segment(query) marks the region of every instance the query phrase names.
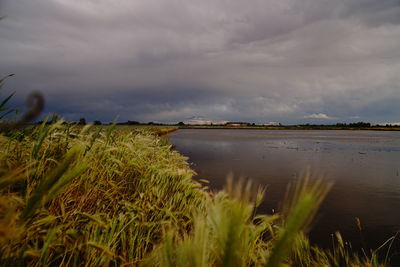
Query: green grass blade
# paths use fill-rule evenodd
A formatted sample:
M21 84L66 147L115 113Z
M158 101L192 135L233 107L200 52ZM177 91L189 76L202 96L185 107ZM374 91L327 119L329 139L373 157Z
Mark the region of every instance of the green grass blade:
M277 241L272 249L272 251L268 258L267 267L279 267L284 261L293 247L294 241L295 239L301 231L305 231L315 214L320 204L330 189L330 185L323 185L319 180L310 184L307 176L304 180L299 182L293 192L290 191L291 199L286 199L287 205L286 215L285 222Z
M42 181L35 189L28 201L26 206L21 215L21 218L24 220L33 215L34 213L40 206L45 197L48 193L51 188L62 176L75 161L80 153L82 149L79 147L73 147L67 154L64 160L53 170L49 174L44 177Z
M0 109L2 109L13 96L14 96L15 92L14 92L11 94L3 100L0 104Z

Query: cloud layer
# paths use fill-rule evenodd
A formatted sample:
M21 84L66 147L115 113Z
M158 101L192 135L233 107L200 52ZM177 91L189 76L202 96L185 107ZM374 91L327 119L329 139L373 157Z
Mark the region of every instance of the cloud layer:
M0 24L0 74L17 73L14 79L8 81L6 90L17 90L16 105L21 105L26 94L33 90L41 90L45 93L48 105L47 112L59 112L69 119L76 120L83 115L89 120L111 120L119 115L120 120L175 122L197 117L215 121L226 120L259 122L276 121L287 123L322 122L332 123L332 118L344 122L364 120L374 122L399 120L400 82L400 3L396 0L282 0L278 1L266 0L245 1L237 0L214 1L142 0L84 0L4 0L0 6L0 13L7 16Z

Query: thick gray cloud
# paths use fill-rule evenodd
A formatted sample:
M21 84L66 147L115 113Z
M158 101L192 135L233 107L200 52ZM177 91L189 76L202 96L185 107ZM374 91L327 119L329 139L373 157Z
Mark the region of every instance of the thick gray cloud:
M0 7L0 13L7 17L0 22L0 74L17 73L15 77L7 82L6 90L17 90L16 105L21 105L26 94L33 90L41 90L46 94L48 112L60 112L65 118L75 120L84 115L89 120L111 120L119 115L120 120L134 120L171 122L201 118L208 120L245 120L255 122L279 121L283 123L370 121L375 122L400 121L400 49L400 0L256 0L252 1L234 0L214 1L142 0L2 0Z

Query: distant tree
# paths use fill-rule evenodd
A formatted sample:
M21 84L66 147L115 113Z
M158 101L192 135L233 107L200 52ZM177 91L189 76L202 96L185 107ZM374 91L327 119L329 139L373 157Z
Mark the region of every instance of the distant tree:
M154 122L148 122L148 125L154 125Z
M352 127L360 128L365 127L371 127L371 124L370 123L362 122L359 122L355 123L350 123L349 126Z
M182 122L180 122L176 125L180 126L184 126L185 125L184 122L180 121Z
M141 123L137 121L132 121L128 120L127 123L129 125L137 125Z
M96 120L92 123L95 125L102 125L102 122L98 120Z
M86 122L85 118L80 118L78 124L81 125L86 125Z

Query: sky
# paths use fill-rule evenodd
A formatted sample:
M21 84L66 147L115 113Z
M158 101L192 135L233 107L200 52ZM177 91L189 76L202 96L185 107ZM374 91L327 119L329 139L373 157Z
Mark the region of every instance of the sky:
M0 98L13 91L17 91L12 103L24 111L24 101L29 92L40 90L46 98L45 114L58 113L67 120L78 120L83 116L88 121L98 120L108 122L116 118L120 121L133 120L145 122L196 122L243 121L259 123L278 122L285 124L315 123L330 124L340 122L368 121L374 123L400 122L400 0L144 0L0 0L0 15L5 16L0 22L0 76L14 73L0 93Z

